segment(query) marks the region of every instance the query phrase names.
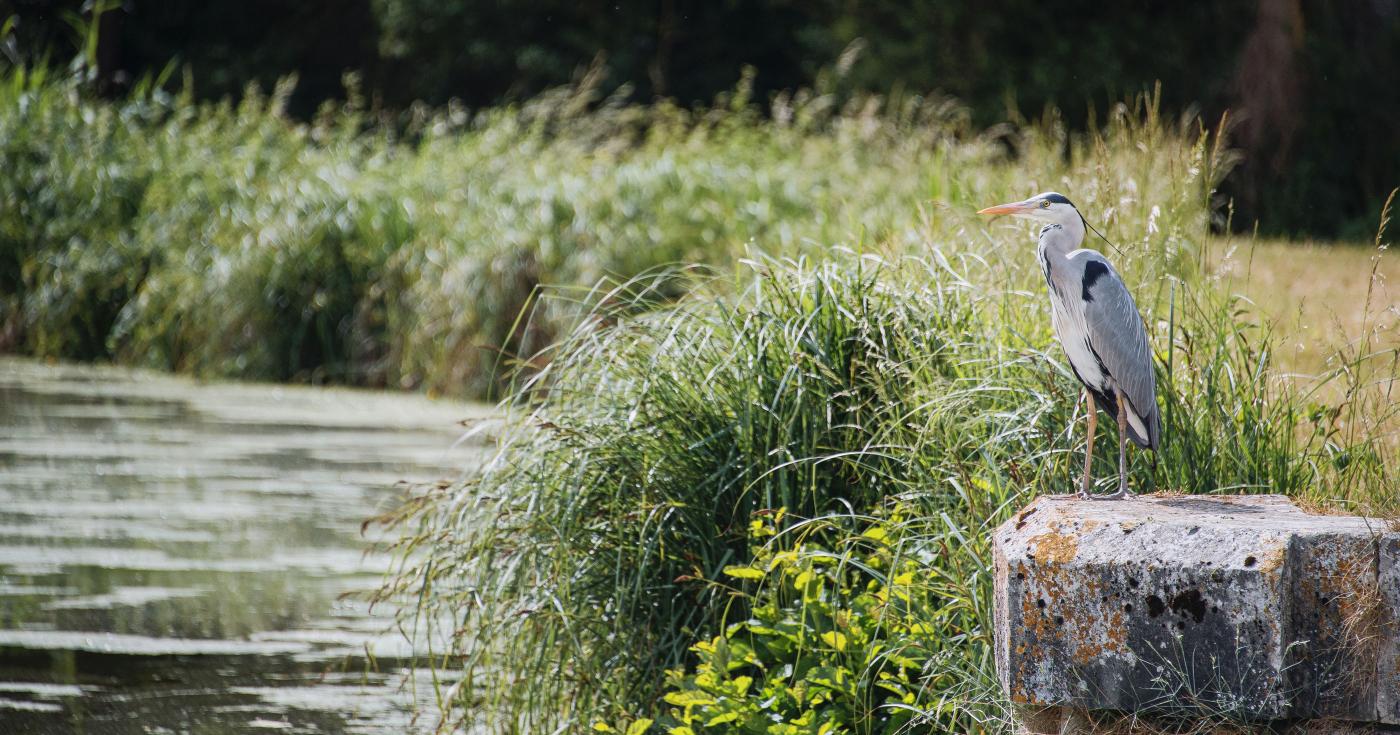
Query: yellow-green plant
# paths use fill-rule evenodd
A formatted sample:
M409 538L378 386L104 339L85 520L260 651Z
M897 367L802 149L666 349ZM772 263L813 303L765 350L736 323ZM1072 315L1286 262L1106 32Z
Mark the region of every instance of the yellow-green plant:
M897 733L927 722L926 704L952 692L965 692L966 684L930 665L941 646L929 619L941 602L924 573L937 549L914 548L909 508L894 508L882 518L828 518L817 524L800 524L785 532L808 539L779 552L768 542L780 532L782 513L755 519L750 525L751 563L726 568L721 583L743 599L721 633L693 645L694 665L668 671L664 711L657 728L672 735L739 733L758 735L826 735L830 733ZM819 540L823 535L835 540L828 548Z

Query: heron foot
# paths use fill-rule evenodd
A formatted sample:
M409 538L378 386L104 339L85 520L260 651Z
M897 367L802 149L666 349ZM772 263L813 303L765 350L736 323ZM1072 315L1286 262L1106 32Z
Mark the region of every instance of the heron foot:
M1106 500L1113 500L1134 497L1136 494L1125 486L1121 486L1116 492L1107 495L1097 496L1097 499Z

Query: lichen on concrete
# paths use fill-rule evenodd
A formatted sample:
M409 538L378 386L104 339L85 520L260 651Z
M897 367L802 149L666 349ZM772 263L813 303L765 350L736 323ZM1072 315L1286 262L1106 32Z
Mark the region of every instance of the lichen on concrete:
M1400 534L1357 517L1308 515L1280 496L1175 496L1087 502L1067 497L1042 497L1009 520L995 533L997 665L1004 689L1014 704L1024 707L1072 706L1137 711L1201 711L1249 720L1323 716L1400 724L1400 638L1395 629L1400 601Z

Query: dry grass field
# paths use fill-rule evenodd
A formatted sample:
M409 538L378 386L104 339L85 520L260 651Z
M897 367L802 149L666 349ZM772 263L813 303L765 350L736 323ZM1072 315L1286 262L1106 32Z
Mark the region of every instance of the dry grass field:
M1332 419L1339 435L1349 439L1372 437L1391 452L1390 465L1400 447L1400 412L1396 408L1400 390L1400 286L1387 280L1387 274L1396 270L1395 254L1376 244L1295 242L1275 240L1238 240L1214 242L1210 256L1211 273L1231 292L1244 298L1242 307L1252 310L1279 335L1278 368L1293 376L1292 385L1312 405L1348 405L1357 413L1343 412ZM1392 501L1367 504L1369 511L1393 516L1396 506ZM1319 379L1340 372L1340 380ZM1357 510L1343 503L1342 509Z
M1297 242L1273 240L1229 240L1216 242L1212 248L1212 269L1227 289L1248 299L1248 306L1273 325L1289 348L1278 355L1281 364L1289 370L1311 374L1338 367L1338 356L1400 347L1400 290L1385 277L1395 269L1394 255L1372 244Z

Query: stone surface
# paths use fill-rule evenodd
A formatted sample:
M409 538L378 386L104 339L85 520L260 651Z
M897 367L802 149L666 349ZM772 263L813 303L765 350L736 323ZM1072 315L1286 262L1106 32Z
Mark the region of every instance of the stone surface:
M1377 702L1378 722L1400 723L1400 685L1393 684L1400 681L1400 534L1390 533L1379 543L1378 586L1382 602L1381 639L1378 646L1378 679L1393 685L1378 687Z
M1255 719L1325 717L1400 724L1400 534L1374 519L1307 514L1281 496L1148 496L1114 502L1043 496L995 531L997 667L1002 684L1013 703L1022 708L1069 706L1125 710L1210 712Z

